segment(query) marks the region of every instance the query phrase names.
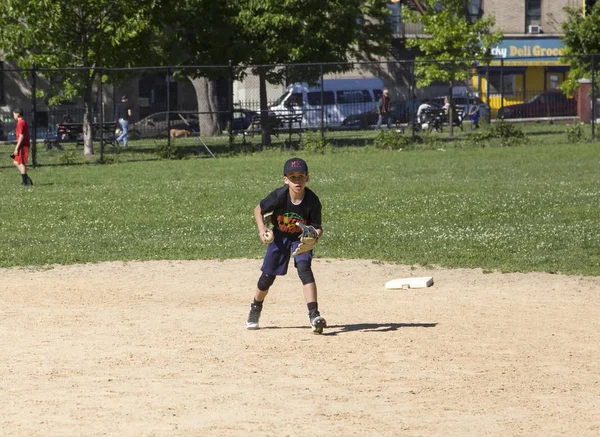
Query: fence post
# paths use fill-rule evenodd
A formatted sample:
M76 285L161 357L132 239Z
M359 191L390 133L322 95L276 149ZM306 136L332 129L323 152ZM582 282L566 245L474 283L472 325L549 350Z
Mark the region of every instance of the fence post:
M231 152L233 145L233 122L234 112L233 97L234 99L233 92L234 81L233 74L233 61L230 59L228 63L229 65L229 72L228 95L229 93L228 99L229 121L229 148Z
M591 74L592 78L592 92L591 101L592 99L591 112L592 117L591 124L591 139L593 143L595 140L595 130L596 110L596 106L597 106L595 89L596 85L595 76L595 54L592 54Z
M103 73L101 68L99 71L99 85L98 89L99 97L99 110L100 132L100 162L104 162L104 114L103 91Z
M413 104L410 113L410 119L412 135L412 139L414 142L416 135L415 131L418 120L415 118L416 114L415 110L419 108L415 108L416 104L416 95L415 72L415 60L411 61L410 76L410 84L409 89L410 87L412 93L411 97Z
M500 108L504 108L504 60L505 59L501 58L500 63L500 78L501 98L501 104Z
M116 89L117 87L113 80L112 85L112 114L113 118L117 124L115 128L119 126L119 123L117 117L116 119L117 103L117 98Z
M166 100L167 110L166 108L167 114L167 150L171 150L171 138L170 131L171 127L170 110L170 77L171 73L170 68L167 68L166 75L166 82L167 93Z
M488 105L489 109L488 114L488 118L487 122L491 124L491 117L490 86L490 66L489 61L486 66L486 104Z
M36 88L36 72L35 63L32 63L31 76L32 74L32 133L31 137L32 163L34 168L37 164L37 149L36 145L37 137L37 122L36 111L37 113L36 96L37 91Z
M321 94L320 98L321 102L321 137L323 141L324 139L324 106L325 108L324 101L324 68L322 62L320 65L320 90Z

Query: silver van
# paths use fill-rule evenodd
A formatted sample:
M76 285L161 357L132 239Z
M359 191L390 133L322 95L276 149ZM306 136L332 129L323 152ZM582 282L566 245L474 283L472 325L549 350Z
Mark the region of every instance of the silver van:
M296 83L288 86L286 90L269 108L270 113L284 122L292 119L297 126L306 127L320 127L322 123L324 127L336 127L341 126L344 119L352 114L374 110L384 88L382 80L378 78L351 78L347 79L324 79L322 88L320 83L313 85L305 83Z

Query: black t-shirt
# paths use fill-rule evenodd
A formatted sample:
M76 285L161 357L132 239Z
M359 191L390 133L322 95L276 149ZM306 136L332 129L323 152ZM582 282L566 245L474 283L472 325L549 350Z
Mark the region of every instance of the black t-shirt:
M289 194L289 187L286 185L275 190L260 202L261 214L272 212L271 221L274 228L293 236L301 234L301 229L293 224L298 221L313 226L318 229L322 228L321 217L322 206L319 199L316 194L309 189L305 187L305 194L303 199L300 204L296 205L292 203Z
M128 120L128 122L130 118L129 115L129 110L131 110L131 105L127 102L122 102L118 104L117 113L117 119L121 119Z

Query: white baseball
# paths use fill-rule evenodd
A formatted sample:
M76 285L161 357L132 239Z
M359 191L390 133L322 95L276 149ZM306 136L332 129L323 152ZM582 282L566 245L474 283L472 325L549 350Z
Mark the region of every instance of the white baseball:
M274 235L272 231L271 230L267 230L263 235L265 243L268 244L272 243L274 240Z

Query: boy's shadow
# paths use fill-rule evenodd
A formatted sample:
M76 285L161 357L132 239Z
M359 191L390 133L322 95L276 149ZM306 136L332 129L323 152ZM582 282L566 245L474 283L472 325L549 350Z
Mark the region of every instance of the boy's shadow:
M438 323L361 323L357 324L337 325L329 325L323 335L337 335L342 333L358 331L369 332L385 332L396 331L401 328L429 328L436 327Z
M396 331L401 328L429 328L436 327L438 323L361 323L357 324L337 325L328 325L322 335L327 336L334 336L342 333L359 331L368 332L385 332ZM284 329L289 327L270 326L260 329ZM294 329L310 329L306 326L298 326L290 328Z

